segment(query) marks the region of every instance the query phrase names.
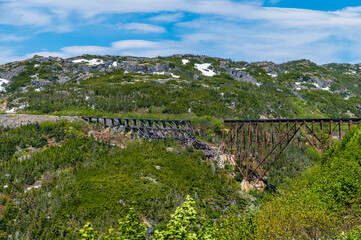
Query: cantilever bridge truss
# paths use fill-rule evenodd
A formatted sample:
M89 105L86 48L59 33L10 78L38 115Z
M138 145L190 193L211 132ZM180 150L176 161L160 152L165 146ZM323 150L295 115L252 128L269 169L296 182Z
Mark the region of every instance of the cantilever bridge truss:
M105 128L109 128L117 132L122 132L126 134L130 133L134 137L145 139L157 139L172 138L178 140L186 141L192 137L192 131L191 122L187 120L165 120L149 119L127 118L98 117L93 117L85 116L81 118L90 123L94 123L101 124Z
M323 151L328 149L336 142L342 139L345 134L350 131L355 124L361 122L361 118L354 118L350 119L290 119L268 120L224 120L223 140L222 143L227 152L239 169L244 179L256 178L262 181L272 166L279 158L288 145L295 140L302 142L306 141L315 148L317 152L321 155Z

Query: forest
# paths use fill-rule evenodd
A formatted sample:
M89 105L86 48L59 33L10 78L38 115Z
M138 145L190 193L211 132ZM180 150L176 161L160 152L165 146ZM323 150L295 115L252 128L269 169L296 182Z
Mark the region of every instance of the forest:
M116 144L111 144L109 139L98 140L93 135L100 127L81 122L63 122L34 124L11 130L3 129L0 138L1 166L0 229L2 238L51 239L236 239L359 239L361 223L360 215L361 187L360 183L361 165L360 150L361 128L357 127L319 159L315 158L310 169L301 169L304 161L288 162L284 160L282 166L290 174L274 177L273 186L262 192L254 191L248 194L240 194L240 181L230 177L234 170L229 166L224 169L215 168L201 153L190 147L186 148L171 140L161 141L150 141L118 139ZM284 159L297 158L297 151L288 151ZM306 148L302 154L307 157Z

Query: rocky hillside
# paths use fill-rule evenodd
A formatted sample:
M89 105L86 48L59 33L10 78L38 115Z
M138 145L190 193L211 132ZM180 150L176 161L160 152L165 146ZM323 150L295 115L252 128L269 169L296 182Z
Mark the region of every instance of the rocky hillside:
M104 102L100 105L100 101L109 101L109 112L120 114L129 112L183 114L190 113L200 116L209 115L221 118L272 118L317 117L360 117L361 101L360 96L361 64L328 64L320 66L307 60L301 60L278 64L270 62L260 62L248 63L204 56L184 55L177 55L166 57L151 58L123 56L102 56L85 55L68 59L35 56L31 59L0 65L0 89L3 93L2 102L3 112L21 112L52 113L66 110L69 115L69 106L98 113L103 110ZM102 86L111 87L105 97ZM151 99L153 93L157 93L157 99ZM85 111L74 111L77 116ZM122 104L115 104L110 102L122 102Z

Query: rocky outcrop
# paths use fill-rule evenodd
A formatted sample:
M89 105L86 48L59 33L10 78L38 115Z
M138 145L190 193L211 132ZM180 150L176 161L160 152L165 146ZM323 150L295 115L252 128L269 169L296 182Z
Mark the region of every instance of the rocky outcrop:
M149 66L147 69L147 71L151 73L156 72L164 72L169 70L169 64L167 63L163 64L158 64L153 66Z
M270 62L257 62L253 63L253 64L262 68L268 73L278 73L276 72L284 73L285 71L280 65Z
M231 76L236 80L238 81L249 82L253 84L258 85L258 84L257 80L252 77L249 73L236 69L233 69L231 68L226 70L226 73Z
M24 71L25 67L22 65L19 66L14 68L10 70L4 72L0 72L0 78L1 78L5 79L10 80L14 77L18 75L22 72Z
M241 190L245 192L248 192L253 189L254 190L256 189L262 192L264 191L265 187L265 185L263 181L259 180L255 180L250 182L243 179L241 183Z
M316 84L321 88L326 88L331 86L332 85L332 81L330 80L324 80L312 77L311 80L312 82Z
M53 85L51 81L43 79L34 79L36 80L32 80L30 85L33 86L39 87L40 86L48 86Z
M37 115L17 114L1 114L0 117L0 125L5 128L15 128L20 126L38 122L38 123L46 121L57 121L67 119L65 120L72 121L81 120L81 118L79 117L73 117L65 116L57 117L59 116L41 115Z

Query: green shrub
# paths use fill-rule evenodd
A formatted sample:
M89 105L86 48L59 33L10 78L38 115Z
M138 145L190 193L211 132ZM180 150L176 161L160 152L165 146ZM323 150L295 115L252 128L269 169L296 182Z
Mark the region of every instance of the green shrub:
M350 226L353 226L361 223L360 216L361 211L360 207L361 201L361 186L360 182L361 176L361 127L357 127L344 138L341 143L336 145L323 156L322 161L296 179L290 186L281 192L281 196L277 197L263 206L257 218L257 229L259 238L280 239L308 239L331 238L339 232L348 230Z

